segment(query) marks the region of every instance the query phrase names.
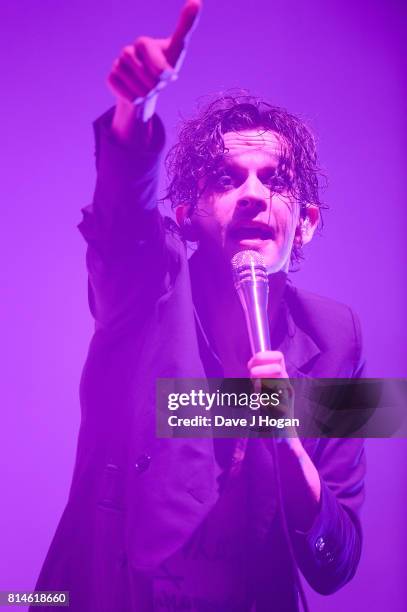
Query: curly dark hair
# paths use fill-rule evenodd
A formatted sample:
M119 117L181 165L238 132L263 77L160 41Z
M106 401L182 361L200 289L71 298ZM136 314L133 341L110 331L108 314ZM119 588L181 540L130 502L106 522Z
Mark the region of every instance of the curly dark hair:
M169 151L166 158L166 167L169 181L169 185L164 199L169 199L173 209L181 204L189 203L192 210L196 210L199 198L208 185L208 181L215 174L225 152L222 135L226 132L257 128L274 131L281 135L286 146L282 153L279 167L284 172L288 166L291 170L291 177L288 188L289 193L300 204L300 214L304 219L307 215L307 207L311 204L318 206L320 210L328 207L320 200L321 177L323 176L317 163L315 139L311 131L300 118L245 91L240 91L219 95L200 109L196 117L182 122L178 141ZM291 263L299 262L303 258L301 246L294 244L291 256ZM322 214L319 227L322 228Z

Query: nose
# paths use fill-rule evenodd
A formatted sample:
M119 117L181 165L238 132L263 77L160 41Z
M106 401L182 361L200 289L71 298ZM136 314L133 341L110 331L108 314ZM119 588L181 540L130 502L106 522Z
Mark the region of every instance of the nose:
M270 196L269 192L261 182L255 175L250 175L242 186L240 194L237 203L237 208L242 212L247 212L248 214L255 215L262 211L266 211L268 206L268 200Z

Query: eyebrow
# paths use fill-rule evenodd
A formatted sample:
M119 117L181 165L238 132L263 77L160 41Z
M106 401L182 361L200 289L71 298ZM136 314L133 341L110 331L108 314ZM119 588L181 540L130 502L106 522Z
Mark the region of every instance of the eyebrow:
M223 155L218 163L218 167L223 168L221 167L229 168L233 170L235 169L246 170L246 167L241 165L234 156ZM266 164L260 167L258 171L272 170L276 170L280 163L283 158L277 155L275 156L267 156L269 157Z

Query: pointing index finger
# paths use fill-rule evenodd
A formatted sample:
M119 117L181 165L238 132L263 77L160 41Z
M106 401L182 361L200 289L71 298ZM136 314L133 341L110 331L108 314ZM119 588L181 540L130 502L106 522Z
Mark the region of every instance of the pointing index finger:
M176 28L171 38L167 53L173 66L179 58L179 56L188 43L190 37L197 23L202 4L201 0L187 0L182 8Z

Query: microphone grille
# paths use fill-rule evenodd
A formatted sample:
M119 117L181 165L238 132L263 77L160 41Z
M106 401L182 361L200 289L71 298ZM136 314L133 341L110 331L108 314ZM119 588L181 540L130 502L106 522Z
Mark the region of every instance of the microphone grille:
M257 251L253 250L243 250L236 253L232 258L231 262L232 264L232 268L236 270L242 266L260 266L265 268L265 264L263 256Z
M244 250L236 253L232 258L231 263L235 282L238 282L246 280L255 279L258 281L268 282L266 265L263 257L259 252L252 250Z

